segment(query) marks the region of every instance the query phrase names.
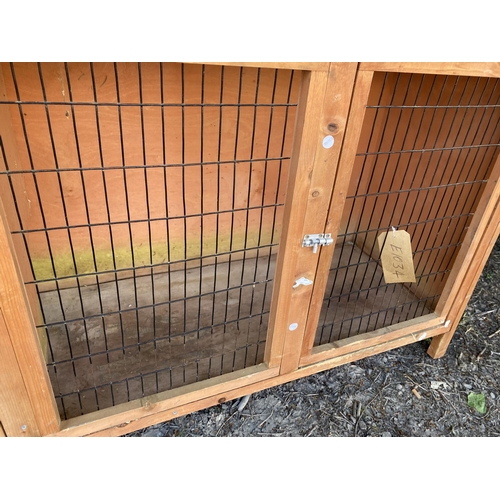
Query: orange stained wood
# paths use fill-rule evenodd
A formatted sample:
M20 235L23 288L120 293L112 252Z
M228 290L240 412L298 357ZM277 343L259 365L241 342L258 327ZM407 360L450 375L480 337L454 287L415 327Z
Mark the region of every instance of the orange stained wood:
M2 424L2 428L8 436L39 436L40 433L34 412L23 379L6 325L2 310L0 308L0 353L1 357L0 370L0 420Z
M182 407L211 398L216 398L216 404L227 401L221 393L257 383L269 378L275 378L280 374L278 369L269 369L264 365L258 365L233 373L227 374L183 387L175 389L116 406L93 413L70 419L62 422L59 435L74 436L95 432L130 421L136 420L152 414L169 411L173 418L182 414L176 409Z
M195 63L195 64L218 65L230 66L247 67L251 67L287 69L295 70L316 71L327 71L330 63L326 62L250 62L217 62Z
M314 335L334 246L320 248L317 254L301 245L303 234L329 232L336 238L351 177L360 176L362 169L355 159L369 90L377 87L372 79L374 71L425 73L448 75L500 76L499 63L362 63L356 76L356 64L302 63L224 63L229 103L238 94L238 78L245 80L243 99L251 98L259 68L265 96L277 66L289 77L291 69L313 70L303 74L280 251L272 307L266 353L267 364L152 396L63 422L59 420L28 302L33 288L26 293L21 281L30 279L29 263L22 252L24 242L18 234L13 243L8 231L20 228L6 175L0 177L0 193L6 212L0 211L0 313L0 349L3 354L0 375L0 435L120 435L203 408L432 336L433 340L428 353L435 358L444 354L500 229L500 159L492 173L435 313L313 349ZM51 108L48 118L44 109L25 106L28 136L37 150L33 158L41 168L55 168L55 158L50 148L50 127L56 139L60 165L84 166L109 166L164 162L163 147L167 140L173 161L199 163L202 157L200 143L185 151L173 129L183 126L195 137L210 137L197 113L172 111L169 117L172 129L165 129L165 140L158 131L163 116L156 110L123 110L121 117L113 105L97 114L90 104L86 110L66 104ZM44 200L37 202L31 175L13 176L16 192L29 194L18 208L28 228L40 222L42 204L57 207L48 216L52 225L64 224L65 209L72 223L126 221L127 217L142 219L165 216L164 208L146 204L146 199L170 198L172 214L183 215L176 193L187 197L189 214L218 210L214 202L219 173L192 164L187 174L171 169L166 180L155 173L113 171L76 173L63 182L64 193L58 192L57 173L45 177ZM92 103L90 66L77 63L69 66L69 78L60 65L42 64L42 71L47 77L46 88L28 83L37 79L36 65L18 66L23 100L66 99L70 79L74 96ZM206 65L204 73L199 65L164 65L165 88L160 82L159 65L143 65L143 102L158 102L161 89L170 88L172 103L179 102L183 71L187 77L184 98L193 103L200 101L201 78L220 84L222 67ZM30 168L18 107L0 105L0 132L5 150L0 153L0 169ZM140 101L137 65L118 64L121 98L136 104ZM250 143L252 124L269 121L268 113L253 118L242 111L242 130L236 156L247 157L252 148L264 148L266 138ZM113 66L95 65L98 100L116 100L116 84ZM225 125L235 118L234 110L225 110L223 116L208 113L204 123L227 137ZM228 168L228 182L236 184L236 197L248 196L244 203L251 203L260 183L249 187ZM103 203L105 184L117 195L109 218L106 214ZM61 248L68 249L70 241L88 243L77 231L63 235ZM148 223L140 223L133 235L137 242L148 238ZM47 242L29 235L28 244L47 252ZM81 207L92 195L97 197L89 218ZM119 131L126 143L123 152L110 139ZM234 144L227 143L220 153L234 160ZM313 280L315 285L292 287L301 276ZM74 128L76 124L84 152L78 157ZM334 138L334 147L325 150L321 142L328 134ZM105 248L111 249L109 236L95 232ZM87 185L100 187L91 193L82 191L82 174ZM267 186L284 197L284 191L274 180ZM150 139L145 151L142 146L141 126ZM256 165L253 179L262 180L263 166ZM388 125L396 141L402 138L394 123ZM285 139L291 150L292 139L290 126ZM280 141L271 132L271 150ZM209 149L205 143L206 158L213 159L214 151ZM447 232L453 237L463 229L458 226ZM201 183L206 188L207 202L202 201ZM183 228L172 225L172 230L183 236ZM199 226L188 230L199 239ZM124 231L123 240L123 245L132 245ZM137 188L126 197L125 187ZM99 140L95 120L102 126ZM355 223L367 215L360 210ZM13 96L13 80L6 82ZM472 210L472 202L466 201L465 210ZM447 246L455 240L446 240L440 243ZM476 190L466 200L474 200ZM218 97L206 94L206 100ZM203 234L211 234L208 225ZM390 205L391 214L398 207Z
M396 340L410 335L414 335L414 340L418 341L433 335L437 335L437 330L444 331L445 318L440 317L433 313L422 317L416 318L394 325L387 326L368 333L360 334L353 337L344 339L312 348L310 354L302 356L300 365L301 367L360 350L373 347L381 343Z
M499 210L500 206L497 205L496 224L493 226L494 230L493 235L486 246L487 239L484 241L481 250L478 254L473 266L469 270L471 279L467 286L464 285L459 296L455 300L449 312L449 316L451 319L446 322L447 327L444 333L434 337L427 352L432 358L436 359L444 356L449 345L453 337L477 282L479 278L493 247L495 244L500 234L500 221Z
M115 407L120 411L113 414L113 409L103 410L97 414L92 414L76 418L62 423L61 430L54 435L61 436L118 436L212 406L285 383L370 356L415 342L415 337L424 332L415 331L403 337L386 342L380 342L375 345L350 352L340 356L306 366L289 373L278 375L248 384L234 386L234 382L218 384L212 392L205 392L197 398L186 398L178 402L178 406L163 407L162 403L148 402L149 398ZM426 332L429 338L443 332L445 328L437 328ZM157 395L161 400L165 395ZM219 382L213 378L213 382Z
M335 240L339 232L339 228L352 171L360 133L362 127L366 104L370 90L373 74L369 72L357 73L351 109L338 168L336 174L335 183L329 207L324 232L331 233ZM301 350L301 356L307 356L311 353L326 286L333 253L335 249L335 244L321 248L312 295L304 340Z
M456 260L455 265L443 293L443 297L438 304L437 308L450 319L448 325L449 331L442 335L434 338L428 351L429 355L434 358L442 357L446 351L488 258L500 234L500 157L498 157L490 179L487 184L463 246Z
M26 193L26 184L23 176L14 176L9 178L5 175L0 175L0 199L3 203L6 216L6 221L11 231L23 228L30 227L31 213L31 202ZM11 119L11 108L4 106L0 106L0 171L13 170L19 169L21 164ZM32 238L30 234L22 236L18 234L13 239L13 243L24 282L33 280L33 275L26 250L31 244ZM36 320L40 319L41 315L39 310L37 294L33 286L27 289L27 294L31 309ZM0 67L0 101L7 99L6 91L2 73ZM47 344L44 331L39 333L44 352L46 352ZM24 194L13 200L12 191Z
M302 248L303 235L324 233L325 215L329 204L352 96L357 64L340 64L332 63L328 73L312 72L305 94L301 94L300 106L305 106L305 111L299 110L294 147L292 153L292 166L285 217L287 222L283 231L280 260L278 264L277 279L281 285L274 297L271 310L270 327L272 342L266 357L272 366L279 363L282 352L281 373L292 371L298 367L303 336L305 331L311 291L311 287L306 285L293 286L301 277L314 281L320 252L314 253L312 248Z
M470 63L464 62L397 62L366 62L360 64L360 71L380 71L435 74L450 75L481 76L479 77L500 77L500 63L496 62L474 62Z
M498 209L500 197L500 155L496 161L482 194L474 216L470 224L463 243L443 292L442 296L436 308L436 312L444 316L449 316L450 310L457 299L461 303L470 286L474 287L483 266L479 266L478 262L485 261L491 250L489 246L491 235L497 234L500 217L500 213ZM471 272L472 267L476 272Z
M24 170L26 174L13 176L15 197L30 207L21 212L24 228L29 230L27 244L37 279L47 279L101 271L175 261L268 244L279 240L285 190L289 159L291 146L300 74L286 69L178 64L86 63L16 63L12 65L2 63L6 92L1 99L24 104L0 105L0 110L10 112L13 132L8 154L16 154L19 160L10 162L10 170Z
M43 435L53 432L58 429L60 421L42 351L24 287L9 232L6 223L6 219L1 200L0 203L0 271L0 308L2 312L2 323L0 327L0 334L7 350L10 343L24 383L25 389L35 413L36 423L39 429L30 431L34 434L39 433ZM12 357L7 355L7 359L13 369L11 374L13 378L9 380L9 373L4 373L4 389L12 393L12 397L16 397L16 389L20 387ZM28 406L25 402L25 408L29 417ZM22 401L22 389L19 395Z
M484 78L453 77L388 73L377 73L374 77L359 143L358 155L354 161L352 178L341 224L342 232L355 233L360 229L370 229L404 225L417 219L422 223L410 225L407 229L411 236L413 250L416 254L415 273L423 277L410 290L417 296L440 296L445 283L442 266L450 262L470 219L460 216L474 211L474 205L481 187L481 182L494 159L495 148L473 148L471 154L460 151L462 146L472 144L496 143L500 137L495 128L497 110L490 106L468 109L456 105L463 102L475 105L496 101L500 93L495 81ZM374 250L377 231L370 231L355 237L354 242L370 256ZM372 153L389 151L405 153L389 155ZM403 109L398 106L416 104L416 109ZM354 200L353 195L367 194L371 195ZM433 249L428 249L428 241L433 241ZM431 188L418 190L419 186ZM457 183L464 183L459 189Z
M275 283L285 283L274 291L271 305L265 355L265 361L272 367L280 367L284 343L288 330L287 316L289 311L291 292L293 286L298 253L300 248L302 228L304 223L305 209L308 201L310 184L310 175L316 152L317 130L320 119L328 77L328 72L303 73L302 78L292 151L292 158L290 166L284 216L284 221L275 275Z

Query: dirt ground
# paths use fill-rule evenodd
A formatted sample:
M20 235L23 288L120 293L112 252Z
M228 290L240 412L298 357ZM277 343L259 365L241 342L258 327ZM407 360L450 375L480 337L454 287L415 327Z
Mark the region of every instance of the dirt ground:
M132 437L208 436L380 436L384 437L415 436L500 436L500 380L497 375L500 368L500 239L496 244L482 274L446 355L435 361L426 354L429 341L422 341L251 395L246 405L240 400L229 402L126 435ZM469 406L468 402L470 393L483 394L486 408L483 413Z

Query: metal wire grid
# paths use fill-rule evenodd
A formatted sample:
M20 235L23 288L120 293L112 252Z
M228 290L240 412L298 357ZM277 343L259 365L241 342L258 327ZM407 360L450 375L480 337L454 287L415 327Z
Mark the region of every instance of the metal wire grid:
M358 150L353 178L344 212L344 222L333 259L315 344L320 345L425 315L434 309L461 245L482 191L499 151L500 133L500 86L497 79L443 76L391 74L376 74L366 112L363 131ZM376 241L379 234L390 236L393 227L410 232L417 280L415 284L386 284L383 278Z
M10 164L1 136L0 146L4 169L0 171L6 207L12 205L11 233L23 268L28 295L37 296L39 310L37 327L48 344L47 365L61 415L65 419L260 363L263 357L270 300L298 90L297 74L287 71L165 64L10 65L6 81L15 97L0 104L8 107L19 132L17 139L23 166ZM68 122L61 133L61 113ZM42 139L36 134L40 126L46 133ZM64 147L71 142L71 156ZM74 215L77 204L81 217ZM135 143L136 155L129 153Z

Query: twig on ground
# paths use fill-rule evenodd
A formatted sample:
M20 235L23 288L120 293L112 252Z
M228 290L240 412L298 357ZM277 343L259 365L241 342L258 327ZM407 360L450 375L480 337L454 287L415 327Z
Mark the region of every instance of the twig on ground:
M481 361L479 360L483 357L482 356L485 352L487 348L485 347L477 356L477 361Z
M306 437L310 437L313 432L317 429L318 425L315 425L310 431L307 435Z
M275 409L281 401L278 401L278 403L276 403L272 409L272 410L269 416L262 422L258 425L258 427L262 427L264 424L266 422L271 418L273 414Z
M409 376L407 374L403 375L410 380L416 387L419 387L423 389L423 390L427 390L426 389L422 384L419 384Z
M457 414L459 414L458 410L456 408L451 402L443 393L443 392L438 389L437 391L440 395L454 410Z
M217 437L222 429L227 423L236 413L236 412L232 414L231 414L223 423L219 428L216 434L216 438Z
M391 385L390 383L382 387L376 395L368 402L360 413L357 419L356 420L354 428L354 437L356 437L357 433L357 431L360 420L368 407L378 398L387 387Z
M499 332L500 334L500 329L496 331L495 332L487 336L490 338L491 338L498 334Z
M494 309L487 311L476 315L476 317L479 317L484 316L497 311L497 309Z
M447 415L447 411L445 410L444 414L441 416L437 422L438 423L442 421L440 420L443 420Z
M337 420L341 420L345 422L350 425L352 425L352 422L348 419L347 418L342 412L339 412L340 416L338 415L333 415L333 418L336 418Z

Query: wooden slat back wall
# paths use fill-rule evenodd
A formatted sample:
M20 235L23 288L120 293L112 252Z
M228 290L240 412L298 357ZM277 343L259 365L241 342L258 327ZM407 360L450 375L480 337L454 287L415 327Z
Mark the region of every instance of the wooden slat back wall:
M459 244L463 239L471 217L459 217L475 210L483 184L477 181L487 179L499 150L497 146L476 148L450 149L465 146L487 144L498 144L500 140L500 108L480 106L486 104L498 104L500 100L500 86L497 79L388 73L377 73L374 78L368 105L415 106L428 106L407 109L367 108L348 196L370 193L374 196L347 200L340 232L350 234L347 238L376 258L375 239L381 232L364 230L395 227L405 229L411 234L417 275L424 276L412 290L417 296L434 296L440 294L447 276L443 271L451 268ZM362 154L390 151L414 151L398 154ZM448 187L415 191L415 188L440 185ZM427 220L436 220L425 224L414 224ZM468 109L453 107L460 106L472 106ZM418 152L423 149L435 151ZM450 106L438 108L430 106Z
M229 163L200 166L200 162L220 162L290 156L296 107L240 106L234 104L274 104L297 103L300 78L289 70L283 70L174 64L88 63L42 63L43 90L38 66L33 63L15 63L12 67L21 101L83 102L89 105L56 105L26 104L9 106L19 162L10 169L61 170L37 174L38 194L33 175L16 176L16 198L30 200L22 213L24 229L43 228L42 212L47 227L55 228L70 225L104 224L93 228L60 229L29 234L28 241L37 279L47 279L95 271L92 243L98 272L113 269L113 251L117 269L151 264L180 260L278 242L280 226L274 224L275 207L229 213L233 209L283 204L288 161ZM8 101L18 100L11 67L2 63ZM197 106L148 106L119 106L115 104L162 103L216 104L202 108ZM164 220L127 224L129 220L165 219L169 215L168 227ZM159 165L155 168L112 169L122 166ZM222 214L183 218L217 211L227 211ZM113 225L111 234L107 222L122 223ZM95 99L101 104L96 115ZM90 169L105 166L104 172ZM54 267L49 259L51 251L54 257ZM221 103L234 105L221 108ZM282 210L278 207L278 221Z
M10 180L4 174L0 178L0 195L10 230L20 230L20 218L29 227L31 223L32 212L31 207L31 201L27 193L24 176L14 176ZM9 169L19 169L21 164L11 119L11 111L8 106L0 106L0 172ZM32 235L28 234L24 236L18 235L12 238L18 262L23 276L26 281L34 279L32 269L25 246L33 246ZM34 287L28 287L27 296L35 322L40 323L41 315L36 291ZM44 329L38 329L43 353L47 356L47 341ZM7 94L1 70L0 73L0 100L7 100ZM12 195L13 190L20 194L15 201Z

